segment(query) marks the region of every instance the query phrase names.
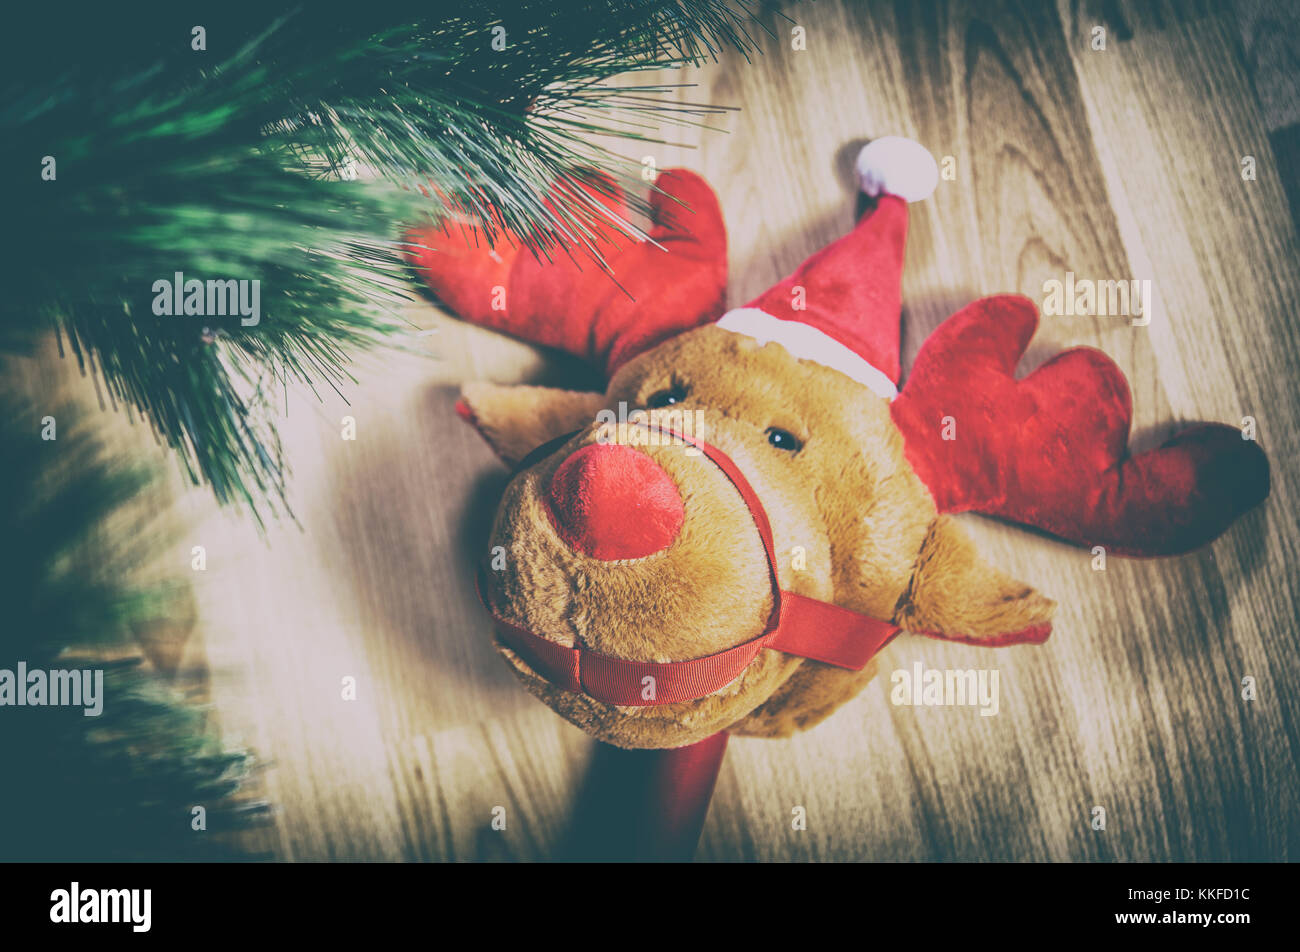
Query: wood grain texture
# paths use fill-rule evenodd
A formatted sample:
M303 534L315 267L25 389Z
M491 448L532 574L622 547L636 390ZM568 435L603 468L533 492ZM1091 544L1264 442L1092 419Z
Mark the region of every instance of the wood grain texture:
M1118 318L1045 317L1022 371L1077 343L1103 348L1133 384L1136 449L1157 445L1182 420L1255 418L1274 467L1273 496L1209 549L1177 559L1092 566L1091 554L973 515L961 519L985 554L1061 603L1054 636L1045 646L989 650L904 636L881 655L882 676L823 725L788 741L733 740L699 849L701 860L1220 860L1300 858L1300 779L1297 775L1297 486L1293 442L1300 431L1297 242L1261 103L1232 11L1217 4L1035 3L821 3L787 8L752 65L737 55L663 79L692 84L679 98L738 106L726 132L674 131L682 145L621 149L701 171L717 188L731 233L731 302L746 301L852 225L851 159L866 136L908 134L955 162L956 177L914 210L904 285L905 367L928 332L978 294L1017 290L1041 301L1046 278L1151 279L1160 303L1149 327ZM277 526L266 539L195 492L177 492L190 531L174 555L185 565L192 543L208 547L209 571L197 576L200 621L188 650L209 669L214 706L229 737L253 745L270 764L260 780L279 810L273 826L249 835L249 845L288 860L541 860L555 855L572 823L591 742L524 693L493 653L470 579L505 472L450 409L459 381L476 378L583 386L595 381L572 363L450 320L430 304L409 314L429 335L410 339L415 353L367 357L346 405L292 393L282 428L300 526ZM919 661L929 668L997 668L1001 712L892 706L887 673ZM1258 180L1241 180L1239 159L1256 156ZM357 678L358 701L340 700L342 677ZM1108 28L1107 50L1089 49L1093 26ZM342 415L357 419L357 440L340 439ZM790 49L791 25L806 29L807 50ZM1240 699L1242 677L1257 679L1258 700ZM791 830L793 807L807 809L808 829ZM1104 833L1089 826L1094 805L1107 811ZM496 806L505 807L506 830L490 828Z

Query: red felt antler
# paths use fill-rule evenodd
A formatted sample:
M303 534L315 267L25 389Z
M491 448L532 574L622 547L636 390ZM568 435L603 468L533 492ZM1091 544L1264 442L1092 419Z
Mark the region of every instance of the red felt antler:
M1035 331L1039 316L1031 300L1005 294L976 301L947 320L923 345L903 392L892 404L893 419L905 436L907 459L931 491L940 512L977 511L1034 526L1084 546L1100 545L1120 555L1150 556L1179 554L1214 539L1237 517L1269 495L1269 466L1262 450L1230 425L1200 424L1183 431L1157 449L1129 457L1127 447L1131 418L1131 396L1122 372L1106 355L1090 347L1067 350L1018 381L1014 369Z
M605 223L592 219L590 236L574 237L552 261L519 250L517 239L497 241L494 249L478 229L467 226L463 232L426 229L407 234L408 257L438 298L462 318L537 344L558 348L593 361L609 375L634 356L679 333L717 318L722 312L726 287L726 238L720 209L713 191L700 176L685 170L667 170L660 176L650 200L653 221L648 242L639 242L621 233L613 221L629 217L619 188L604 178L600 188L570 184L558 187L585 189L611 216ZM591 256L592 249L600 253L612 273L606 273Z

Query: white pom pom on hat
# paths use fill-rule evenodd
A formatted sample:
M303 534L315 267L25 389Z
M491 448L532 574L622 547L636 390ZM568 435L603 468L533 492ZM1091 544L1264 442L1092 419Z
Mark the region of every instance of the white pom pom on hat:
M872 141L862 148L856 162L856 170L861 189L870 197L888 194L897 196L910 203L923 200L933 193L939 180L938 166L934 158L926 148L915 141L897 136L886 136Z

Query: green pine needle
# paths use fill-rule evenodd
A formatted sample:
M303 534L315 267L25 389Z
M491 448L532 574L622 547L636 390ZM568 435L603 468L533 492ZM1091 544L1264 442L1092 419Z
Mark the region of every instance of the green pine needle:
M262 517L285 509L285 469L274 432L272 399L290 380L342 388L349 358L403 326L395 314L413 292L400 243L405 229L453 215L477 223L493 241L512 235L538 255L552 256L574 240L581 246L605 212L583 189L567 188L559 201L547 201L552 182L593 182L597 171L634 186L641 167L590 142L601 134L655 143L663 126L707 123L719 110L670 102L671 87L612 85L623 72L692 64L730 49L749 53L757 23L743 3L726 0L501 0L453 4L374 5L342 14L301 7L283 14L258 5L214 5L198 16L155 2L105 6L61 17L38 5L14 13L0 42L0 178L5 188L5 297L0 306L0 347L18 349L52 327L85 368L102 376L111 397L143 411L195 481ZM154 315L152 284L178 272L187 278L260 281L261 322L247 328L235 317ZM190 48L195 21L205 29L206 50ZM57 162L54 181L40 178L45 155Z
M241 788L254 765L251 753L225 748L201 708L186 701L156 673L133 660L106 662L103 657L137 649L136 632L171 624L188 613L188 590L182 581L143 586L126 581L133 568L166 541L154 527L135 523L109 537L106 522L131 500L150 491L156 473L108 456L73 405L37 411L10 393L0 394L0 530L0 602L5 608L0 630L0 668L15 673L21 661L31 670L103 670L102 713L88 718L80 706L0 706L0 755L9 771L0 787L0 861L228 858L236 849L218 834L243 827L265 814L265 805L247 802ZM207 810L207 830L192 829L192 807ZM41 439L43 416L54 417L56 439Z

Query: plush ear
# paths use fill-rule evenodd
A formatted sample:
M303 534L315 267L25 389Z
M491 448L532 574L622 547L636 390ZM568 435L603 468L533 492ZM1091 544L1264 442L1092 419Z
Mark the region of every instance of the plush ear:
M894 622L906 630L943 639L990 646L1044 641L1049 636L1055 603L1028 586L1013 579L982 561L969 540L949 516L938 516L932 524L917 557L911 580L897 606Z
M474 381L464 386L461 398L456 405L457 412L475 427L501 459L509 466L515 466L533 449L553 439L593 423L605 400L602 394L532 386L504 386Z

